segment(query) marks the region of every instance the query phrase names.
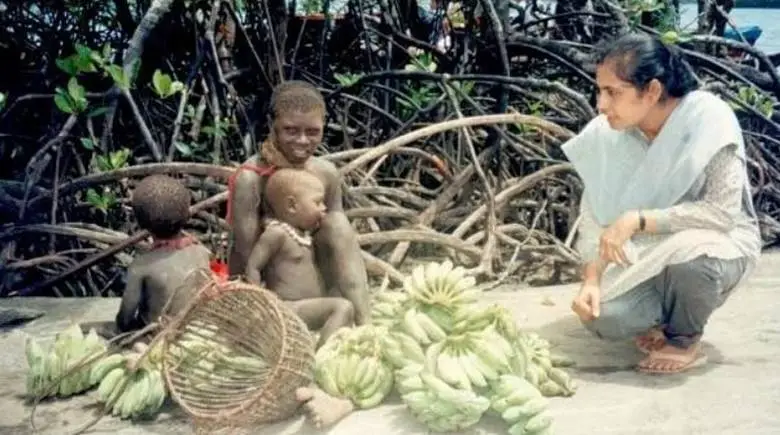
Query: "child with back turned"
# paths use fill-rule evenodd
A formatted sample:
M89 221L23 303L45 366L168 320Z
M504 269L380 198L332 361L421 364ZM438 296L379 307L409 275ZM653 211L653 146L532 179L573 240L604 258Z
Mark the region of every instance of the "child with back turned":
M184 185L174 178L164 175L151 175L143 179L132 192L132 207L140 228L150 231L153 241L151 250L137 254L128 268L125 288L115 321L81 325L84 331L93 326L105 338L112 338L118 334L142 329L162 316L177 316L192 300L198 291L206 282L209 273L210 250L182 231L189 218L190 192Z

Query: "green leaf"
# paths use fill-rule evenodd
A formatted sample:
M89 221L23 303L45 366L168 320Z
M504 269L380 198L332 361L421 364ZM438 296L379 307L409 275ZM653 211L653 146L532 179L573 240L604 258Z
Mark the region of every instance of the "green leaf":
M95 145L92 139L90 138L80 138L80 141L83 147L88 150L93 150Z
M678 43L680 39L678 34L674 31L668 31L664 33L663 33L660 38L662 42L668 45L673 45Z
M346 73L344 74L335 74L335 77L341 86L345 87L349 87L357 83L362 76L362 74Z
M89 112L87 116L91 118L99 116L106 113L110 110L110 109L111 108L103 106L105 107L99 107L94 109Z
M66 73L71 76L75 76L78 72L78 68L72 57L68 57L64 58L56 59L55 63L58 68Z
M475 82L471 81L464 81L466 82L461 82L461 86L460 88L463 94L467 95L471 94L474 88L475 84Z
M68 93L71 98L76 101L80 100L85 99L85 89L80 85L75 77L72 77L68 83Z
M91 55L92 51L89 47L82 44L76 43L75 46L75 50L78 55L78 56L83 57L89 58Z
M109 171L112 169L110 162L106 156L101 155L97 155L95 160L95 164L98 170L102 172Z
M71 103L68 96L62 89L58 88L57 92L54 97L55 104L62 112L70 114L74 113L74 109L71 107Z
M170 76L166 74L163 74L159 69L154 72L152 79L155 91L159 96L164 98L170 95L170 92L172 81Z
M75 61L79 72L93 72L97 71L95 66L91 57L84 57L78 56Z
M111 64L106 67L106 69L116 85L117 86L124 90L129 90L129 81L124 71L121 66L115 64Z
M85 110L89 102L86 99L86 92L84 88L78 82L77 77L72 77L68 83L68 95L70 98L71 103L71 107L77 112Z
M103 197L96 191L91 188L86 191L86 200L90 205L103 211L105 211L105 206Z
M112 53L112 49L111 44L107 43L103 45L102 52L102 59L106 61L110 59Z
M7 98L5 93L0 92L0 110L1 110L5 107L7 100Z
M96 69L93 63L93 51L88 47L80 44L76 44L76 54L72 56L77 67L80 72L95 72Z
M184 156L188 157L192 155L193 154L192 149L190 145L184 142L178 141L176 141L175 144L176 149Z
M124 167L127 162L130 155L130 150L125 148L116 151L111 153L110 156L109 161L112 169L119 169Z
M185 88L184 84L183 83L178 81L174 81L171 85L170 90L170 95L173 95L177 93L182 92Z

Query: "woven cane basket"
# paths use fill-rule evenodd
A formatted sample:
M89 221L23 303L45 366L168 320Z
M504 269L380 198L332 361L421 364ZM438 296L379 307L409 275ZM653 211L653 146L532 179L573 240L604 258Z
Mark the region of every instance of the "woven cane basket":
M196 301L166 327L163 349L163 370L171 398L190 415L198 432L215 433L228 429L240 429L290 418L299 406L295 393L297 388L311 384L313 379L314 341L305 324L272 292L249 284L236 281L218 282L212 279L199 294Z

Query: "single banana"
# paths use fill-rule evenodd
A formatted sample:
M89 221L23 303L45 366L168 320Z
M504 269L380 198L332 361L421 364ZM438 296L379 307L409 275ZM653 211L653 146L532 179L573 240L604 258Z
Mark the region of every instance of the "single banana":
M396 332L391 335L399 343L404 354L410 360L414 362L420 363L425 360L424 352L419 342L409 335L402 332Z
M124 364L125 362L125 358L121 353L117 353L105 357L100 360L94 365L92 367L90 371L90 384L97 384L112 370Z
M419 375L414 375L403 378L399 378L397 384L397 388L400 394L406 394L410 392L419 390L425 387Z
M419 323L416 316L417 310L413 308L406 311L404 315L402 325L405 331L415 339L415 340L423 345L427 345L431 343L431 340L428 336L425 331Z
M487 382L481 371L477 368L476 357L472 352L469 351L462 353L458 356L458 362L461 367L468 378L471 384L483 388L488 386Z
M464 366L460 362L458 351L454 350L450 350L448 353L449 358L452 369L452 375L456 376L457 380L455 384L457 387L466 390L472 390L472 384Z
M421 327L429 338L433 341L437 341L444 340L447 336L444 330L425 313L418 311L413 315L415 315L417 322Z
M436 372L443 381L449 384L455 385L459 383L460 379L460 373L457 372L457 364L453 362L445 346L438 355L436 362Z
M123 394L127 386L131 376L127 376L123 369L122 370L121 376L115 384L113 388L108 395L105 401L105 406L110 409L115 413L118 411L118 407L116 405L117 402Z
M145 411L146 414L152 414L160 409L167 396L165 383L161 371L157 370L153 370L151 373L151 390L149 403Z
M376 376L377 366L374 358L363 358L358 361L355 368L354 377L354 382L356 386L361 387L365 384L367 380L370 380L369 372L373 367L373 376Z
M486 339L481 337L482 338L477 339L475 345L475 351L482 360L496 371L504 373L510 370L510 365L508 357L493 343Z
M552 424L552 418L550 414L546 412L542 412L537 414L532 417L525 423L524 428L526 433L531 434L536 434L540 432L549 428Z
M125 375L125 370L123 366L113 368L104 378L103 378L99 385L98 389L98 393L99 397L103 402L107 402L112 392L115 390L116 386Z
M341 397L343 394L335 377L335 374L333 369L333 364L326 364L319 370L317 370L316 379L317 384L326 392L330 395L337 397Z

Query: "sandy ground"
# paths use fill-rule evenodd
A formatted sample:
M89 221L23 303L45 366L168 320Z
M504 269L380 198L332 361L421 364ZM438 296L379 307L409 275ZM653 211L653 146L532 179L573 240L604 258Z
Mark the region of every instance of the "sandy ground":
M557 435L606 434L751 435L780 434L780 253L765 253L749 283L737 292L712 318L704 339L710 363L686 375L652 376L636 373L632 367L641 356L630 343L611 343L598 340L581 327L568 307L576 285L530 289L499 288L486 295L486 302L499 302L510 308L522 326L539 332L562 352L574 358L579 363L572 373L580 385L578 393L570 398L553 398L550 403ZM25 334L50 337L73 321L107 320L113 318L119 299L37 299L0 300L0 306L21 306L45 310L47 315L23 326L0 331L0 363L2 367L0 387L0 435L34 434L29 422L30 410L20 398L24 390L25 359L23 346ZM379 435L428 434L427 430L413 420L395 396L379 408L355 413L325 433L340 435L365 434ZM66 400L42 404L37 408L35 421L40 433L63 435L72 433L94 417L94 399L91 394ZM153 422L132 424L105 416L88 434L182 434L194 432L180 409L171 406ZM284 423L253 430L256 435L314 434L324 432L312 429L301 416ZM485 418L478 426L461 433L468 434L507 434L505 424Z

